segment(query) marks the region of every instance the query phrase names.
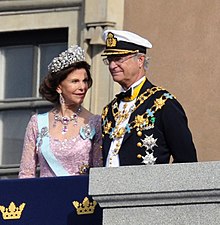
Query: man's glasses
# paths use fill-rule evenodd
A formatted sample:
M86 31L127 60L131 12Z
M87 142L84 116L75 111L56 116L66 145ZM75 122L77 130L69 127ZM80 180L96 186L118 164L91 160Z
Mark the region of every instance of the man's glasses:
M129 56L110 56L103 59L104 64L107 65L108 65L112 62L116 63L117 64L121 64L131 58L135 57L136 55L137 54L133 54Z

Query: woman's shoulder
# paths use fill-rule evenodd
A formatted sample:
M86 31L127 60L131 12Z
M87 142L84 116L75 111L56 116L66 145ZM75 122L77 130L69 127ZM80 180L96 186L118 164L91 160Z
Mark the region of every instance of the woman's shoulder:
M94 122L98 122L101 121L101 115L95 114L94 114L88 110L84 108L83 112L84 110L84 117L87 122L88 120L88 123Z
M101 116L97 114L92 114L89 118L89 122L87 123L94 125L96 127L100 127L101 125Z
M35 113L32 115L31 116L30 121L35 122L37 122L41 117L48 116L48 112L44 113Z
M39 121L42 120L43 117L48 116L48 112L44 113L35 113L32 115L31 116L29 122L29 126L34 126L34 127L38 125Z
M32 123L37 123L37 119L38 115L39 114L35 113L31 115L30 120L29 122Z
M90 120L99 121L101 121L101 115L97 114L92 114L90 118Z

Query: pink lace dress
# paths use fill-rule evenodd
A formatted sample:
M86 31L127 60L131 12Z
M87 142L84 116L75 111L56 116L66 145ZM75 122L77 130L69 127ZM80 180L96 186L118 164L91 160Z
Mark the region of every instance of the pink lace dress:
M51 151L59 162L67 172L71 175L80 175L88 173L88 168L93 167L97 167L102 166L101 153L100 147L101 143L101 117L98 115L93 115L90 119L88 123L92 127L94 127L96 132L92 140L84 137L80 134L67 140L63 141L54 138L49 135L50 147ZM38 128L37 116L36 114L31 117L26 130L24 141L23 151L20 165L19 178L31 178L36 177L36 170L38 163L40 167L40 177L52 177L56 176L52 169L50 167L47 162L42 155L40 146L37 148L36 146L39 133Z

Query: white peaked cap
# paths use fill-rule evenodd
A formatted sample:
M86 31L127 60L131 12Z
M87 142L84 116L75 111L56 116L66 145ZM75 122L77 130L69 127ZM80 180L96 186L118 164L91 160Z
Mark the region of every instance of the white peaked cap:
M106 49L105 49L103 54L101 55L123 54L129 54L137 52L146 53L147 49L148 49L152 48L152 44L146 39L134 33L128 31L118 30L105 30L103 34L103 39L106 43Z

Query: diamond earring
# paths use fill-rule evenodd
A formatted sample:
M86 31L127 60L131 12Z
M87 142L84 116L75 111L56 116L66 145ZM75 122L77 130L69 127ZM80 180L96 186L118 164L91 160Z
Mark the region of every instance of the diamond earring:
M63 105L65 104L65 101L61 93L58 95L60 95L59 98L60 104Z

